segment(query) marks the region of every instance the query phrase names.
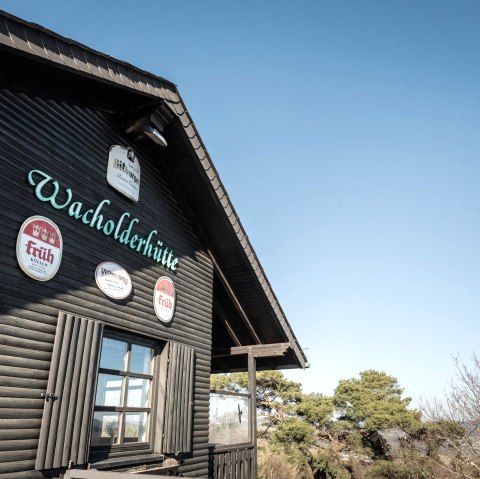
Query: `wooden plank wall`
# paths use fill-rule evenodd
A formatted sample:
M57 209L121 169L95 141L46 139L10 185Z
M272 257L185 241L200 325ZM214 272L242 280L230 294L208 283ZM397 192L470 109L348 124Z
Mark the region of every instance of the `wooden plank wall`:
M251 479L256 477L256 462L255 447L251 445L249 446L244 446L232 447L227 450L212 450L210 457L210 471L209 476L213 479Z
M212 311L212 266L188 220L170 191L162 164L164 160L160 149L147 143L131 144L116 128L109 117L99 112L0 89L0 158L1 162L0 189L0 309L0 477L41 477L33 471L43 406L41 394L46 388L58 312L63 311L103 321L107 327L128 329L134 333L162 340L173 339L195 349L196 371L194 406L193 458L187 459L180 471L185 477L206 476L208 471L208 412ZM71 188L76 200L91 208L107 197L113 202L103 210L103 215L116 220L126 210L139 219L136 229L145 237L154 228L165 244L171 246L181 260L174 276L153 261L67 215L66 211L54 209L36 198L26 178L30 169L41 169L59 181L61 186ZM31 215L47 216L60 227L64 243L62 263L56 276L51 281L41 282L30 279L18 267L15 252L17 235L22 222ZM140 203L131 202L106 184L106 170L109 147L114 144L132 146L141 164ZM130 273L134 289L133 296L123 301L113 301L102 294L95 284L94 272L98 264L108 260L118 262ZM162 274L171 276L176 286L177 304L173 323L165 325L155 317L151 296L156 281Z

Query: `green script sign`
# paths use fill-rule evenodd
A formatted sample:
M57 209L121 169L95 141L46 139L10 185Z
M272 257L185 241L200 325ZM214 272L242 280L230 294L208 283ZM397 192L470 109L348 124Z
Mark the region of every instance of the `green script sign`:
M137 252L154 260L174 272L178 266L179 259L173 255L173 250L163 245L163 241L157 238L157 230L151 230L149 235L145 238L137 234L132 234L134 225L139 223L139 219L135 218L130 219L131 213L125 212L116 220L111 219L105 220L103 214L111 201L107 199L102 200L96 207L88 209L81 201L72 202L73 194L71 188L64 188L65 198L62 203L56 202L60 187L57 181L53 180L51 176L40 170L31 170L28 174L28 183L35 187L34 194L40 201L49 203L54 209L61 210L66 209L68 215L88 226L102 232L107 236L112 236L116 241L129 247Z

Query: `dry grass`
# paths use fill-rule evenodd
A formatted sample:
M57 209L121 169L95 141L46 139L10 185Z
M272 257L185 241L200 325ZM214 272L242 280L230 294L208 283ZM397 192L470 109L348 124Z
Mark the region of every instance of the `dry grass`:
M294 465L288 462L288 461L284 454L278 451L271 451L266 440L259 439L258 444L258 479L298 479L302 476L298 468Z

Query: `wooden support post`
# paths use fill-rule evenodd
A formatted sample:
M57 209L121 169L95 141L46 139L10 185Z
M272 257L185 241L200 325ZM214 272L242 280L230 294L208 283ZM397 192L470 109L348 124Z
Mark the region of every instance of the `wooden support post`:
M252 479L256 479L257 475L257 424L256 401L256 360L254 354L248 353L248 388L250 396L249 409L249 436L251 441L254 446L252 463L253 474Z

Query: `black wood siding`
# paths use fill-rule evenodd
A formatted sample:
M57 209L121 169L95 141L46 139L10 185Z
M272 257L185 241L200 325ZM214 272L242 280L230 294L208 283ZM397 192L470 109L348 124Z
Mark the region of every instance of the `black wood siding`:
M126 139L108 116L100 112L16 93L0 89L0 154L2 173L0 180L1 229L0 236L0 477L39 477L34 468L44 402L40 395L46 390L58 313L64 311L104 322L106 327L128 330L135 334L183 343L195 350L195 369L193 435L193 455L179 471L186 476L207 476L208 410L212 313L212 266L188 220L168 187L168 179L162 168L162 151L148 142L135 144ZM171 274L153 261L69 216L65 210L58 211L36 199L26 175L32 169L43 170L74 192L74 199L91 208L107 197L112 202L103 214L115 220L126 210L141 221L136 228L144 237L154 228L163 242L173 248L180 261L176 274ZM48 282L38 282L24 275L17 264L15 249L18 231L23 221L31 215L47 216L60 227L64 244L62 263L56 276ZM131 202L106 184L106 171L109 147L114 144L132 146L140 160L142 172L139 204ZM95 284L94 271L99 262L113 260L129 271L134 287L132 296L121 302L106 298ZM155 282L162 275L171 276L176 286L177 304L173 322L168 325L161 323L154 314L152 299Z

